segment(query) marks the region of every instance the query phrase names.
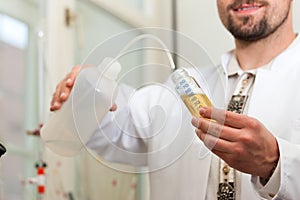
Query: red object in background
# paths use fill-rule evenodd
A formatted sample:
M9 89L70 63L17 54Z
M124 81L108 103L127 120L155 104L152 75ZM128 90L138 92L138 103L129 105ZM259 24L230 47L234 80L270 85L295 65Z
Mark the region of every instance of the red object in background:
M45 193L45 168L43 167L38 167L37 170L38 186L38 193L41 194Z
M40 136L40 131L43 125L44 124L39 124L38 128L37 128L33 130L29 130L27 131L27 135L38 136Z
M37 172L37 176L35 177L33 177L29 179L29 183L34 184L38 185L37 186L37 190L39 194L44 194L45 192L45 184L46 180L45 173L46 163L41 161L42 162L37 163L36 166Z

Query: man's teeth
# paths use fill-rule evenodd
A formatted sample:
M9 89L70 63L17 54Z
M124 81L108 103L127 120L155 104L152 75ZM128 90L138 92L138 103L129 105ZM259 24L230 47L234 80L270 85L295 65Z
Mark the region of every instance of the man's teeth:
M244 11L260 8L256 6L251 6L253 7L248 7L238 8L237 11Z

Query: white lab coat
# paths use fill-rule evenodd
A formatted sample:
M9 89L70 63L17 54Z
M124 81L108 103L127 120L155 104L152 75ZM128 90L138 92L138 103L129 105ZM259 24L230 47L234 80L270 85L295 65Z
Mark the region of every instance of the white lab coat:
M131 99L128 107L127 90L121 89L117 102L119 106L119 111L107 115L100 127L89 142L88 146L96 151L107 160L126 163L139 166L148 165L150 172L151 200L200 200L205 198L207 187L215 187L208 184L208 180L212 154L195 135L193 127L190 122L191 116L180 100L174 98L175 94L169 88L174 87L169 82L170 86L165 93L165 88L158 85L150 86L135 92ZM271 69L258 69L252 95L249 102L248 115L258 119L277 137L280 153L280 188L274 199L295 200L300 198L300 179L299 175L300 159L300 42L295 40L294 45L279 55L272 64ZM217 68L210 68L214 71L206 72L215 74L214 78L206 77L210 90L210 96L218 107L225 106L220 102L225 102L224 92L226 88L226 82L217 81L215 78L218 77L225 80L227 76L226 70L231 54L224 54L221 67ZM247 174L242 174L241 181L241 200L250 200L271 198L268 194L259 193L254 189L258 187L254 182L255 178ZM139 154L125 153L118 148ZM201 77L195 77L201 82ZM197 76L191 69L191 73ZM300 40L299 36L296 40Z

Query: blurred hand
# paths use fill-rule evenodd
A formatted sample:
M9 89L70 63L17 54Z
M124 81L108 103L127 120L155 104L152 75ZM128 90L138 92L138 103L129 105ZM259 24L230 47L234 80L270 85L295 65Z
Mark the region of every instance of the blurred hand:
M80 65L73 67L70 73L68 73L64 79L59 82L53 95L51 102L50 111L55 111L60 109L63 104L68 98L69 97L77 76L82 68L82 66L78 66ZM114 111L118 108L117 107L114 103L110 109L110 111Z
M50 110L53 111L59 110L64 102L67 100L70 94L77 76L80 71L82 68L82 66L77 66L73 67L70 73L66 75L66 77L58 83L58 84L52 98Z
M200 115L203 117L197 117L193 118L192 123L196 128L196 133L198 136L211 151L226 162L230 166L242 172L265 178L270 177L273 169L279 159L279 151L276 138L256 119L243 115L227 111L206 107L200 110Z

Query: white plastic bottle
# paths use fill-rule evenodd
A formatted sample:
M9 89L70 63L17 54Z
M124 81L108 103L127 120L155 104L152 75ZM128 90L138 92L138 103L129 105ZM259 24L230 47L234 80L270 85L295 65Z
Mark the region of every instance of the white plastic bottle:
M114 102L117 91L117 84L116 80L122 66L116 61L110 58L105 58L101 64L97 67L89 67L81 70L76 79L71 94L68 99L59 110L54 113L44 125L41 130L41 136L46 146L59 155L68 156L76 155L83 147L97 128L98 128L99 124Z

